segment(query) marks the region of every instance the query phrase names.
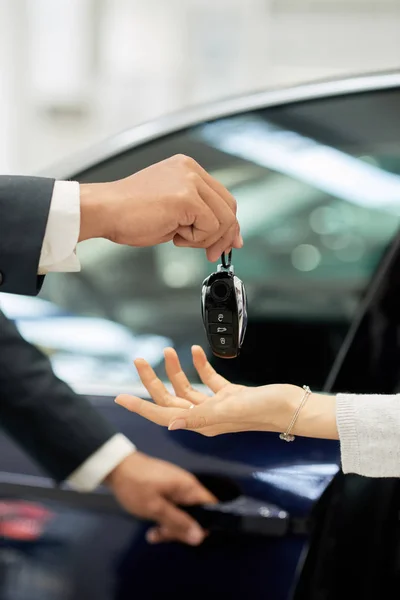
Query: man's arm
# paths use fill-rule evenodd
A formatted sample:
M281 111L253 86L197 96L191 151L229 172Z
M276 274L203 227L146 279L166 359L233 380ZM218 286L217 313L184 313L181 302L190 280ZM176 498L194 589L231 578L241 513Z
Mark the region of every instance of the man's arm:
M58 482L65 480L88 460L97 451L117 434L114 428L100 416L87 400L76 394L62 381L55 376L48 360L41 352L22 338L13 324L0 311L0 425L19 442L31 456L40 463L50 476ZM103 470L99 479L94 482L93 489L112 469L115 464L108 470ZM90 487L83 481L80 487L84 489Z
M74 254L76 244L87 239L101 237L119 244L134 246L150 246L172 241L176 246L206 248L208 259L215 262L222 253L232 247L239 248L243 245L236 216L236 202L230 193L193 160L184 156L176 156L146 168L127 178L112 182L80 185L76 182L64 182L41 178L0 176L0 291L32 295L36 294L40 288L44 274L50 271L79 271L79 264Z
M44 178L26 177L0 176L0 291L33 295L37 293L41 283L42 278L38 277L39 262L54 186L54 180Z
M159 527L149 532L149 542L156 542L175 539L194 545L201 543L205 534L197 523L174 504L197 504L213 502L215 498L189 473L169 463L148 457L137 451L131 442L105 421L86 399L77 395L64 383L55 377L48 359L21 337L14 325L0 311L0 425L58 482L66 480L79 491L91 491L101 483L108 486L119 502L126 510L139 517L157 522Z

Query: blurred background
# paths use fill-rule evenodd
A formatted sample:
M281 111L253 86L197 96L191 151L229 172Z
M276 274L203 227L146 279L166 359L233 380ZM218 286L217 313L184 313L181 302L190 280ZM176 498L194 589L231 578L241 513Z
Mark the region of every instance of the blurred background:
M193 105L254 90L341 75L395 68L400 58L400 2L395 0L42 0L0 0L0 173L32 173L120 130L155 117Z
M217 365L228 377L245 382L283 380L297 382L298 372L314 387L321 386L377 264L400 223L400 165L397 91L311 100L306 104L268 107L267 95L255 111L249 98L252 92L314 81L398 69L400 54L400 0L0 0L0 173L45 174L91 182L119 179L178 152L190 155L230 190L237 199L245 248L234 256L235 272L245 280L251 314L244 350L229 372L226 360ZM199 303L201 281L213 270L201 251L181 251L170 244L144 249L119 247L104 240L90 240L77 248L83 271L75 274L58 274L47 278L39 299L1 295L2 309L16 321L22 334L48 354L58 375L70 382L81 385L130 385L137 375L130 363L135 356L145 356L163 376L163 347L174 344L192 377L191 343L206 344ZM226 101L214 121L200 111L192 126L164 135L173 119L167 118L153 141L125 144L131 135L119 137L115 154L107 159L108 137L155 118L243 94L243 112L230 117ZM293 349L302 343L302 326L316 335L304 366L295 358L286 370L277 350L284 331L293 338ZM267 375L264 368L265 350L257 351L262 330L274 348ZM99 142L102 148L90 168L85 170L86 150ZM75 167L52 168L78 151L81 155ZM323 360L318 348L325 347Z

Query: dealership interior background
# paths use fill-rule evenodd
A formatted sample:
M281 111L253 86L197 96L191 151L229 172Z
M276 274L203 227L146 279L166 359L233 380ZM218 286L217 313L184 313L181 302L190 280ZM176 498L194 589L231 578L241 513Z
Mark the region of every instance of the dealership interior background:
M33 173L116 132L166 113L185 107L255 90L343 75L396 68L400 55L400 2L396 0L217 0L7 0L0 0L0 172Z

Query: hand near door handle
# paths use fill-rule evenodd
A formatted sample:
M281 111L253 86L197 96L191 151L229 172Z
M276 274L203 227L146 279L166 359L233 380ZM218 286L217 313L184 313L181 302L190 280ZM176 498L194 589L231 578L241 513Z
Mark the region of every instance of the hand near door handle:
M240 496L231 502L195 507L183 507L203 528L211 533L224 533L246 535L252 535L272 537L280 537L290 533L305 533L307 524L303 521L293 521L287 512L274 505L268 504L260 500L244 496Z
M117 403L157 424L167 427L171 430L184 429L195 431L209 437L227 433L246 431L261 431L282 432L286 430L301 402L304 393L301 387L287 384L278 384L255 387L250 387L233 384L218 374L209 363L203 350L195 345L192 349L193 362L202 382L213 392L212 397L193 389L182 369L176 352L171 348L165 349L165 365L167 374L176 395L170 394L148 363L142 359L135 360L135 365L143 384L153 399L154 403L130 395L121 395L116 398ZM332 439L338 439L336 415L335 397L314 393L309 396L296 421L292 433L302 436Z

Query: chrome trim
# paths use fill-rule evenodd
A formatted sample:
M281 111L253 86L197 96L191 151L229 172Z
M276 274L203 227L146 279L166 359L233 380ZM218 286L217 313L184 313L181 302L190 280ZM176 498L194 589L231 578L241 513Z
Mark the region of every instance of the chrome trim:
M234 266L232 265L228 266L230 267L225 267L221 264L220 263L217 267L217 272L223 272L234 273Z
M238 309L239 333L238 337L238 341L239 349L242 347L247 326L247 302L244 284L237 276L234 276L234 284L236 292L236 297Z
M221 100L176 113L167 115L153 121L139 125L115 135L98 144L48 168L40 174L61 179L69 179L101 162L113 157L128 150L161 137L208 120L234 115L238 113L295 102L339 95L400 87L400 71L386 73L365 75L337 80L310 83L288 88L257 92L250 95Z
M209 278L208 276L203 282L202 286L201 297L201 312L203 323L204 325L205 323L205 303L207 287L207 283Z

